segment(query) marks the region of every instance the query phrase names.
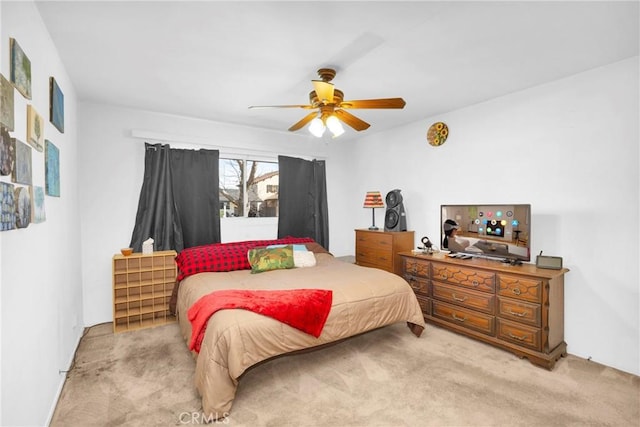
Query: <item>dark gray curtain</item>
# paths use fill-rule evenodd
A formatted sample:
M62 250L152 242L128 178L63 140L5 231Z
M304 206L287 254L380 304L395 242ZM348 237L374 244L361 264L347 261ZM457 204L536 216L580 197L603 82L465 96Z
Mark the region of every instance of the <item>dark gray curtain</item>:
M170 161L171 165L174 197L181 225L185 248L207 244L220 242L219 189L219 150L191 150L171 149Z
M311 237L325 248L329 250L328 207L327 202L325 162L316 160L311 161L283 156L279 156L279 206L278 239L286 236L303 237Z
M218 185L218 166L219 152L215 150L186 150L172 149L167 145L145 143L145 169L134 230L130 245L136 253L142 250L142 242L151 237L154 241L154 251L175 249L178 253L185 248L208 243L220 242L219 198Z

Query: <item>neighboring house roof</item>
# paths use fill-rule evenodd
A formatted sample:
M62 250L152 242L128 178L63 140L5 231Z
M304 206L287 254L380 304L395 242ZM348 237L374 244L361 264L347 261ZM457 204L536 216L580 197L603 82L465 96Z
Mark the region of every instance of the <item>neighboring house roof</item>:
M238 199L239 195L239 190L237 189L224 189L225 192L219 191L219 196L221 200L225 199L228 201L234 201ZM232 199L229 198L231 197Z
M274 172L269 172L254 178L254 183L258 183L259 182L273 177L279 175L279 171L272 171Z
M240 193L238 189L225 189L225 193L219 191L219 196L221 200L226 200L232 202L236 202L239 197ZM249 188L248 193L249 202L263 201L257 194L256 190L253 188Z

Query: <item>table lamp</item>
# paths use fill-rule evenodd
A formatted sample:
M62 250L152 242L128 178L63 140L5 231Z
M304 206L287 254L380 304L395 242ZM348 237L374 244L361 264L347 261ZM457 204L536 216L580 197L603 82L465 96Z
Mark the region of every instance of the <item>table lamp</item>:
M378 230L378 227L375 226L375 208L384 208L384 203L380 191L371 191L366 193L364 204L364 208L372 208L372 225L368 230Z

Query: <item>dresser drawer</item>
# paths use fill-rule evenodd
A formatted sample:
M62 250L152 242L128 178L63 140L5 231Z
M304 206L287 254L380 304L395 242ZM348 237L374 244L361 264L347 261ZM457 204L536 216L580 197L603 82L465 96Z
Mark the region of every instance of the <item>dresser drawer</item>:
M428 298L429 294L429 280L415 277L409 275L405 275L405 279L410 285L413 289L416 294L417 295L421 294Z
M504 275L500 274L498 279L499 283L498 295L537 303L541 303L542 297L542 281L538 279L533 279L524 277Z
M494 314L495 309L494 306L495 296L492 294L463 289L459 287L448 285L434 281L432 285L432 296L437 299L457 305L481 311L490 314Z
M416 296L419 304L424 315L431 315L431 301L426 297L425 297L418 294Z
M498 313L500 317L534 326L541 327L541 304L535 304L503 297L498 297Z
M389 270L393 270L393 256L391 251L386 251L374 249L364 247L356 249L356 264L363 265L374 266Z
M356 232L356 251L359 248L373 248L391 251L393 246L393 235L376 232Z
M418 276L422 277L429 278L430 268L430 264L428 261L419 259L411 258L404 258L404 269L405 273L410 274L414 276Z
M433 316L454 324L489 335L494 335L495 321L494 316L489 315L444 303L439 301L433 300L432 303L432 314Z
M541 349L541 329L530 327L498 318L497 321L498 328L497 333L497 337L502 340L514 343L524 347L528 347L539 352Z
M495 273L472 269L463 268L453 265L448 265L433 263L432 266L433 273L431 279L443 281L467 287L471 289L492 293L495 292Z

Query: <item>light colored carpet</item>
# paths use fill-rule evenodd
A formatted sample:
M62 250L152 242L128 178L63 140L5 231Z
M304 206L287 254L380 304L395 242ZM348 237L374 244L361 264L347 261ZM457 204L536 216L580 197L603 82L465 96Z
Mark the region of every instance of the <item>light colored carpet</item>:
M570 355L560 360L553 371L547 371L509 353L430 325L419 339L403 324L397 324L364 334L331 347L312 352L277 358L250 369L242 378L230 416L211 424L238 426L602 426L640 426L640 382L638 377ZM51 426L161 426L198 424L203 421L200 400L193 384L194 361L181 338L177 324L113 335L110 323L89 328L78 348L75 365L67 377Z

